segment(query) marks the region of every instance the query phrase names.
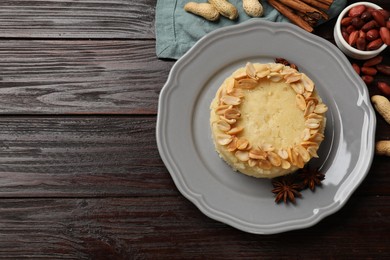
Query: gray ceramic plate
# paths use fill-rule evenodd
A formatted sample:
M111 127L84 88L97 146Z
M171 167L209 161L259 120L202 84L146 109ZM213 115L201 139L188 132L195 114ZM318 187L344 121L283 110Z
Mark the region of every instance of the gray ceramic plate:
M209 34L203 38L173 66L168 79L160 94L157 125L157 141L159 152L177 187L182 194L191 201L206 215L244 231L260 234L270 234L312 226L326 216L335 212L342 207L367 174L373 158L374 149L375 115L364 83L354 72L345 56L332 44L293 25L285 23L274 23L255 19L244 23L220 29ZM218 156L214 149L209 124L209 105L222 81L237 68L245 66L246 62L272 62L275 57L282 57L294 63L316 83L317 89L323 100L329 107L327 114L326 137L320 148L320 159L309 162L321 167L326 176L322 187L316 189L314 193L309 190L303 191L303 199L298 199L296 205L275 204L270 180L253 178L233 172Z

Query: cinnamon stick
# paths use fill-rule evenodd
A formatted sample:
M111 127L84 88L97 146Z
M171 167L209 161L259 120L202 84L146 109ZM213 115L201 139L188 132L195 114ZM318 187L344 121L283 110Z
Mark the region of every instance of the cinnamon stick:
M323 3L317 0L301 0L304 2L314 7L315 7L325 10L329 10L330 6L330 5Z
M320 16L324 18L326 20L329 18L327 14L313 7L312 7L305 3L299 0L279 0L281 3L295 10L306 14L316 19Z
M331 6L334 0L317 0L320 2L328 5Z
M278 11L292 22L308 32L312 32L313 31L313 27L299 16L293 12L290 8L283 4L275 0L268 0L268 3L271 5Z
M306 15L307 14L304 14L300 12L296 12L298 16L299 16L311 26L313 27L317 24L318 20Z

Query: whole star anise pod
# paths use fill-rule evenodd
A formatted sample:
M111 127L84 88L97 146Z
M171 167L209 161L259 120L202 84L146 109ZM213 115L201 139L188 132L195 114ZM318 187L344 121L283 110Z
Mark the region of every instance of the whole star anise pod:
M299 184L294 182L294 179L289 176L285 176L283 177L277 178L272 181L272 186L273 184L274 188L272 191L276 195L275 200L276 204L283 200L285 204L289 201L290 201L295 204L296 202L295 197L301 197L301 193L299 191L301 187Z
M302 187L300 188L304 189L308 187L310 190L314 191L316 186L320 186L322 185L321 181L325 179L325 175L319 172L318 169L314 169L304 168L298 172L298 178L301 179L302 183Z

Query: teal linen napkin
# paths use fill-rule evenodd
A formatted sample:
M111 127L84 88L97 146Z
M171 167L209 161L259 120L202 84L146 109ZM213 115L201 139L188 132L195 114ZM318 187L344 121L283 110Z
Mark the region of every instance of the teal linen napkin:
M167 58L178 59L185 53L201 38L208 33L219 28L240 23L250 19L262 19L277 22L289 22L289 20L283 16L271 6L265 0L261 0L264 10L264 16L260 18L251 18L243 11L242 4L242 0L230 0L229 2L233 4L237 7L239 14L239 18L233 21L221 16L218 22L210 22L200 17L187 12L183 9L185 4L190 1L207 2L207 0L158 0L156 7L155 32L156 34L156 53L158 58ZM330 19L338 15L346 4L346 0L335 0L328 12Z

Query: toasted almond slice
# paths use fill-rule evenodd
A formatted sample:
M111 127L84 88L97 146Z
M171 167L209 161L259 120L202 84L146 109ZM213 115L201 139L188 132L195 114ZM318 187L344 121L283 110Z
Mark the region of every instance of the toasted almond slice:
M310 118L306 120L305 125L307 128L314 129L319 128L320 124L319 120L318 119Z
M237 149L241 150L245 150L248 146L249 145L249 141L247 139L243 138L239 138L237 142Z
M250 78L255 79L256 79L256 70L253 64L249 62L246 65L246 73Z
M312 135L309 140L315 142L319 143L320 142L324 140L324 135L320 133L316 133Z
M303 95L306 100L311 97L311 96L313 92L311 92L305 91L303 94Z
M321 103L317 105L316 106L314 110L315 113L320 114L325 113L328 109L328 108L325 104Z
M275 72L271 72L271 73L267 75L267 77L270 81L274 82L278 82L283 79L282 75L278 74L280 73Z
M241 161L245 161L244 162L249 160L249 152L247 151L241 151L239 150L235 152L235 156Z
M309 140L311 136L310 134L310 130L309 128L305 128L303 132L302 133L302 137L301 137L303 141L305 141Z
M263 169L268 170L272 168L272 166L271 162L270 162L267 160L259 160L258 165L259 167Z
M270 69L268 64L263 64L257 63L255 64L254 65L254 66L256 70L256 72L266 71Z
M234 72L233 77L235 80L240 80L248 77L246 71L244 70L241 70Z
M277 167L281 165L282 161L281 158L276 154L277 153L271 152L266 153L268 154L268 159L271 163L272 165L277 166Z
M318 133L319 129L319 128L315 129L310 129L310 134L313 135L317 133Z
M277 63L271 63L269 67L271 72L277 72L281 70L284 66L283 64Z
M241 132L244 128L242 127L235 127L227 131L227 134L234 135L235 135Z
M281 167L284 169L289 169L291 166L291 164L286 160L282 160Z
M258 82L256 80L249 78L245 79L242 79L238 81L238 87L245 89L251 89L255 88L258 84Z
M221 101L225 104L230 105L239 105L241 103L241 99L238 97L227 95L221 97Z
M249 157L253 159L260 159L265 160L267 157L267 153L259 149L251 149L249 152Z
M216 136L216 140L218 144L223 145L228 145L233 139L234 138L230 135L224 134L220 134Z
M225 132L230 130L231 129L231 125L225 121L223 120L218 120L216 124L218 129L221 131Z
M236 150L237 148L237 142L238 138L234 136L232 142L230 142L227 146L227 150L230 152L232 152Z
M216 109L216 111L215 109L217 115L223 115L227 109L232 108L228 105L219 105Z
M298 81L301 80L301 74L299 73L291 73L293 74L286 75L284 78L287 84L288 83L293 83Z
M236 80L234 78L230 77L226 80L226 90L227 94L231 94L233 92L236 82L235 84Z
M283 68L280 72L281 75L285 76L297 73L297 70L293 69L294 68L288 67L287 66Z
M275 150L274 146L272 144L266 143L262 143L264 144L261 144L260 148L264 151L268 152L273 151Z
M287 150L288 156L288 160L291 162L293 162L293 158L292 153L293 155L292 147L288 147Z
M257 71L256 76L259 80L260 79L267 77L270 73L270 70L266 69L267 70Z
M311 147L316 147L318 149L319 146L318 143L310 141L304 141L299 144L306 148Z
M298 82L294 83L291 83L290 85L293 90L298 94L304 94L305 90L304 92L304 87L302 83Z
M320 156L318 156L316 147L311 146L307 148L308 153L313 157L317 158Z
M307 103L310 101L313 101L316 106L319 102L317 98L315 97L311 97L313 96L310 97L306 99Z
M302 73L302 78L301 80L305 89L310 92L312 92L314 89L314 82L306 75Z
M288 159L288 152L286 150L282 149L281 148L278 152L278 154L281 158L285 160Z
M299 168L303 168L304 166L304 162L302 158L299 153L294 150L296 149L293 149L292 152L292 164L297 166Z
M296 103L299 109L301 109L303 112L306 108L306 103L305 99L301 94L297 94L296 97Z
M294 149L302 158L305 163L309 161L310 159L310 155L304 147L300 145L296 145L294 148Z
M228 119L223 116L219 116L220 119L223 120L232 125L232 124L236 123L237 120L235 119Z
M245 96L244 93L243 89L239 88L234 88L232 92L230 93L229 94L236 97L241 98Z
M315 113L312 113L308 115L307 118L311 118L318 119L320 121L321 121L323 120L323 116Z
M307 103L306 108L304 112L304 117L306 117L310 114L313 113L315 107L315 103L311 100Z
M241 115L240 111L236 108L231 108L227 109L224 113L224 117L228 119L236 119L240 117Z
M248 161L248 165L251 167L253 167L257 165L258 164L257 160L253 159L249 159Z

